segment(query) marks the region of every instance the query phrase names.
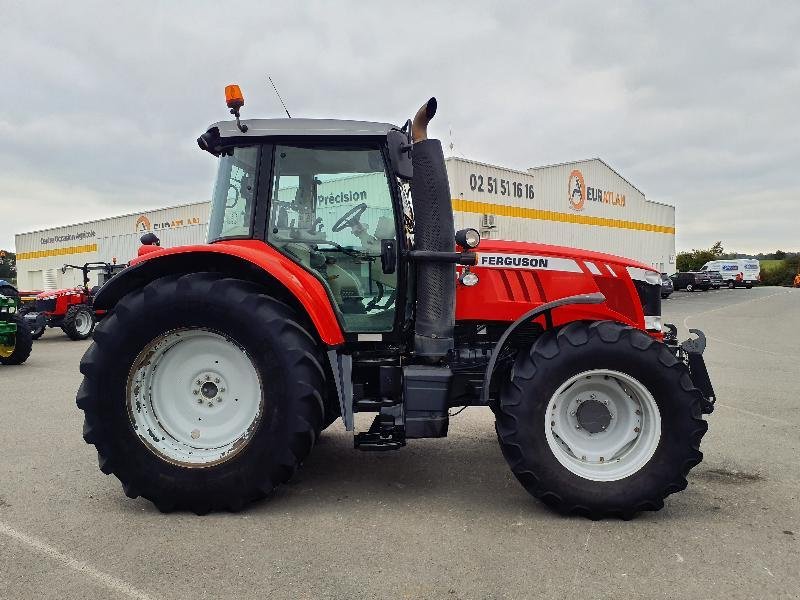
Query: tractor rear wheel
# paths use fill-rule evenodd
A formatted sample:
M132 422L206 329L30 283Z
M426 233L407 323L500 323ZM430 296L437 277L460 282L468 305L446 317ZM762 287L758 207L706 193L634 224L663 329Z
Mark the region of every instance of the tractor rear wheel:
M31 353L33 340L30 330L20 315L14 315L11 320L17 325L17 328L14 347L9 347L0 345L0 364L9 365L18 365L23 363L27 360Z
M96 321L92 308L85 304L78 304L69 307L62 322L61 328L70 339L75 341L82 340L89 338L94 330Z
M118 476L128 497L144 496L163 511L186 509L201 515L213 510L238 510L251 501L270 495L279 484L286 483L311 450L322 426L325 377L319 345L305 329L294 309L267 295L256 284L209 273L165 276L124 297L98 327L92 344L80 362L85 378L77 396L77 406L85 411L84 440L97 448L101 471Z
M607 321L590 323L576 322L542 335L529 350L519 352L509 381L501 391L495 426L503 453L518 481L532 494L560 512L587 516L593 519L614 516L629 519L639 511L662 509L665 496L686 488L688 471L702 460L699 444L708 427L701 413L702 394L693 385L687 369L666 346L640 330Z

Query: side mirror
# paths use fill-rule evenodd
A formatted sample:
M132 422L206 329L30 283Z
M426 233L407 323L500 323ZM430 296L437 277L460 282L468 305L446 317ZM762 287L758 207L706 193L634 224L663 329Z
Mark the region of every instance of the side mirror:
M413 176L413 171L411 154L412 148L411 131L411 127L408 121L402 130L394 129L388 132L387 136L388 152L390 161L395 174L400 178L404 180L411 180Z

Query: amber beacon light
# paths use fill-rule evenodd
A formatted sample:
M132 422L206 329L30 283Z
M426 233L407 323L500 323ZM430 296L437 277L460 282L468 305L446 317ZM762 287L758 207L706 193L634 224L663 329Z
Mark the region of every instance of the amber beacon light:
M235 84L225 86L225 93L226 105L231 109L237 110L243 106L244 106L244 98L239 86Z
M244 105L244 98L239 86L235 84L226 85L225 92L226 104L232 114L235 116L238 127L243 133L247 131L247 125L240 123L239 109Z

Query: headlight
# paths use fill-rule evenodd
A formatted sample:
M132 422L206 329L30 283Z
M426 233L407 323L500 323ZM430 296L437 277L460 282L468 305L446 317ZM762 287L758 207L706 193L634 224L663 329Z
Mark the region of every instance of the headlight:
M645 325L645 329L652 331L662 331L662 316L647 316L647 314L644 318Z
M459 279L460 283L468 287L471 287L475 285L480 281L478 275L470 271L465 271Z
M471 228L459 230L455 235L455 241L460 247L472 249L477 247L480 242L480 235L478 231Z

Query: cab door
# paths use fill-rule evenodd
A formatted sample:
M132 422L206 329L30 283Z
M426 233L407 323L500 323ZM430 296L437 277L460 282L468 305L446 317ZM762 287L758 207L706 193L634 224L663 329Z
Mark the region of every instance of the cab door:
M355 336L357 340L382 341L382 334L395 331L399 291L397 267L383 269L381 257L381 245L392 244L398 248L397 219L390 176L383 153L379 148L275 145L274 150L267 241L320 279L325 285L334 304L344 331Z

